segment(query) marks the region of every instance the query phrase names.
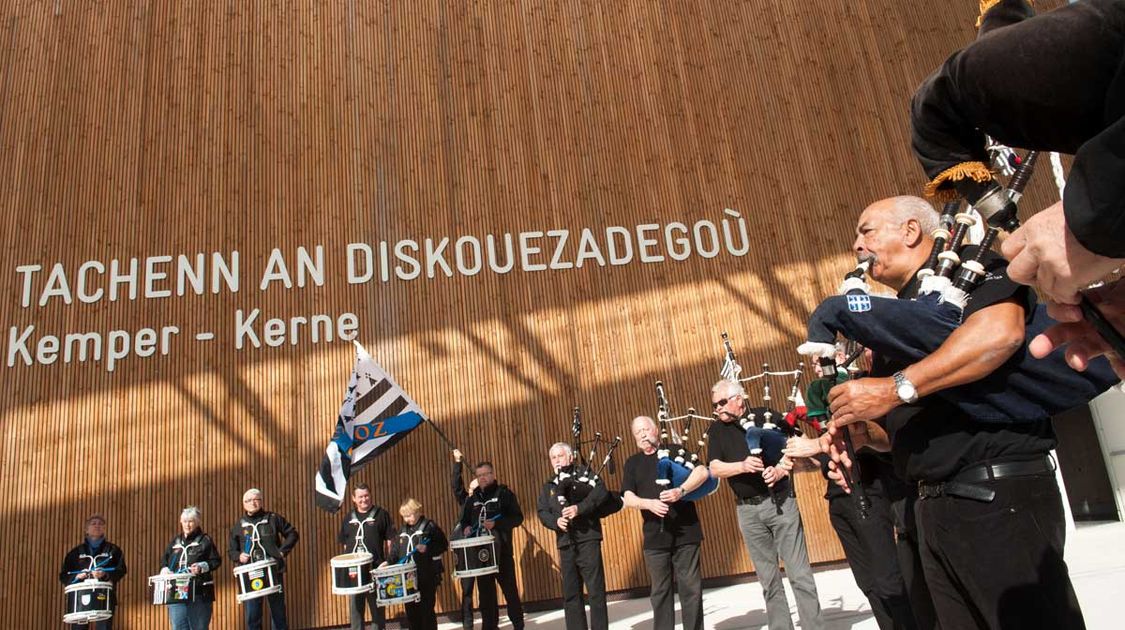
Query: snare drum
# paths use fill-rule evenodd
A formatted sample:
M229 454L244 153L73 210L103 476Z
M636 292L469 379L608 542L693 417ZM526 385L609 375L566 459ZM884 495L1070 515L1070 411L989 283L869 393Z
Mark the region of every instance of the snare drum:
M418 589L416 564L412 561L404 564L395 564L373 570L372 575L375 581L375 589L378 606L384 607L396 604L416 602L420 600L420 593Z
M450 541L449 546L455 556L455 567L453 573L454 578L465 578L498 573L499 569L497 563L495 548L495 538L490 535L481 536Z
M238 603L280 592L282 588L280 577L280 571L276 559L268 558L263 560L235 567L233 571L237 584L238 591L236 598Z
M151 601L153 605L167 605L179 603L189 603L196 600L196 580L192 579L191 574L183 573L166 573L148 577L148 583L152 591Z
M374 587L372 572L374 557L370 552L344 554L333 557L330 562L332 569L332 593L339 595L351 595L370 592Z
M63 617L64 624L85 624L108 620L113 616L113 583L92 579L70 585L65 588L66 604L66 612Z

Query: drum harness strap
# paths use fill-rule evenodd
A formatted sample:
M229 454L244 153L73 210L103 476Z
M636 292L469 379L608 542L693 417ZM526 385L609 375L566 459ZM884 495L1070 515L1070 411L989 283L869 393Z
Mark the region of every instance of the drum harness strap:
M190 567L187 562L188 552L191 547L201 546L199 541L188 543L182 537L173 545L173 549L178 550L180 554L177 564L179 565L175 568L176 573L184 573L188 572ZM209 567L206 562L195 563L201 566L201 572L205 572L209 571Z
M424 536L418 544L428 544L430 537L425 535L427 531L428 520L423 520L419 522L419 528L412 533L402 532L399 536L406 539L407 549L406 554L400 559L399 564L405 564L412 558L415 552L415 538L418 536Z
M486 531L484 523L488 519L487 515L489 504L496 503L498 510L499 502L499 495L490 499L482 501L476 499L475 504L481 507L478 517L478 521L476 531L478 535ZM503 516L498 513L493 520L497 520Z
M350 523L357 525L356 543L351 553L370 553L365 543L365 535L364 526L369 522L374 522L375 511L373 510L364 520L360 521L357 513L353 511L353 515Z
M258 529L259 525L268 523L268 519L263 519L255 523L243 519L243 524L252 527L252 532L251 537L245 540L245 553L251 556L251 561L264 560L267 555L264 548L261 544L260 534ZM261 551L261 556L256 559L253 552L255 546Z
M92 574L97 570L108 572L114 571L116 567L103 567L102 563L111 559L112 555L108 553L102 553L94 555L80 554L78 559L87 559L89 562L88 568L69 572L76 575L72 583L78 581L77 575L83 573L89 574L88 580L95 580Z

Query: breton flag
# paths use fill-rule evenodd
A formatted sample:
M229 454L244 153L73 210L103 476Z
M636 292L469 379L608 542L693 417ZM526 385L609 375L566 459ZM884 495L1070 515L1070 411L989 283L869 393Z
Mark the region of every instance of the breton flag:
M354 342L356 347L356 360L336 423L335 431L326 449L326 454L316 474L316 505L332 514L338 511L344 499L347 481L351 474L393 446L426 419L420 408L375 361L358 342Z

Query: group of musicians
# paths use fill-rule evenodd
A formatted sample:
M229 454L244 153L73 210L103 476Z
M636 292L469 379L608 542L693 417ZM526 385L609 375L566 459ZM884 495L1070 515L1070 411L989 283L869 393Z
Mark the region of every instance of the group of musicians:
M1063 201L1035 216L1003 243L1004 258L990 252L981 255L981 282L969 287L960 325L922 359L904 364L873 355L863 375L827 374L809 387L808 420L825 422L825 435L791 436L783 460L770 467L746 446L746 422L761 422L773 409L751 407L738 381L722 379L710 390L714 415L706 461L674 488L657 483L661 428L653 417L637 416L630 425L638 451L625 461L619 496L599 480L578 500L563 498L558 474L544 485L536 505L541 523L557 534L567 628L608 628L601 521L613 500L642 514L643 556L650 580L654 628L674 627L674 596L679 595L684 628L704 628L699 548L704 535L694 502L683 499L713 476L728 480L741 533L762 585L771 630L793 627L779 567L784 560L803 629L822 627L820 605L789 476L796 459L815 457L827 478L831 519L881 628L1082 628L1083 618L1063 559L1064 513L1050 455L1058 440L1047 414L998 421L978 417L957 404L964 385L979 381L1027 350L1039 357L1065 344L1068 364L1081 370L1103 354L1120 376L1125 368L1108 335L1079 305L1086 285L1125 263L1125 4L1119 0L1084 0L1036 17L1026 0L984 0L980 39L949 59L917 92L912 109L913 145L936 193L962 193L990 220L1016 225L990 194L984 133L1012 146L1077 154ZM474 466L470 487L463 487L461 453L454 451L453 493L461 508L454 538L488 533L496 539L498 573L461 580L463 627L472 628L473 591L478 592L484 629L498 625L497 584L504 594L513 628L524 628L511 534L524 521L518 500L486 460ZM871 278L896 290L903 301L920 295L919 276L942 230L934 206L919 197L897 196L870 203L858 218L854 248ZM423 599L406 607L411 628L435 628L434 594L441 580L446 538L412 498L401 505L399 534L363 484L356 486L338 540L346 550L361 545L383 564L420 550L425 555L417 570ZM212 539L202 532L200 511L188 506L180 516L181 529L161 557L162 572L189 572L199 583L194 602L169 606L172 628L198 630L210 623L214 573L222 561ZM281 515L264 510L261 491L250 489L243 497L244 514L230 532L229 559L238 566L257 560L246 541L281 565L297 543L298 533ZM85 523L85 540L68 554L59 577L65 585L89 578L117 582L127 574L122 550L105 539L105 518L94 514ZM265 605L276 629L287 628L284 591L244 602L247 628L260 628ZM1099 298L1102 316L1120 331L1125 323L1125 292L1119 281L1086 296ZM1030 285L1040 289L1059 324L1031 341L1026 328L1037 301ZM353 628L362 628L367 607L380 628L384 612L367 595L355 595L349 609ZM561 441L547 450L553 471L573 469L577 453ZM842 448L845 427L853 449ZM864 493L862 508L849 499Z

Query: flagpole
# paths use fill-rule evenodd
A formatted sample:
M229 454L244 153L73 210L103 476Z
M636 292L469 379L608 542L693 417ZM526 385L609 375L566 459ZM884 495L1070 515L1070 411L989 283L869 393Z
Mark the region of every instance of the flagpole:
M450 450L458 450L456 446L434 422L427 417L423 416L426 423L433 428L443 442L448 446Z

